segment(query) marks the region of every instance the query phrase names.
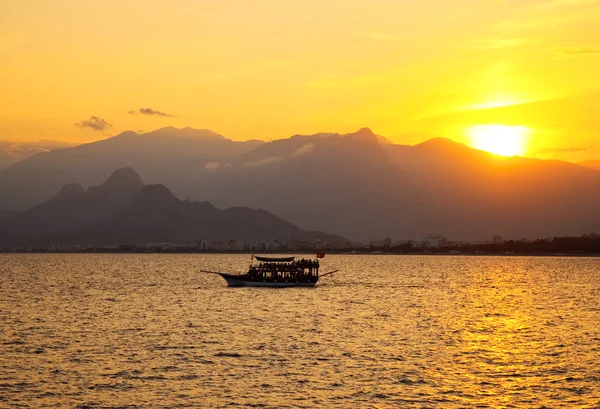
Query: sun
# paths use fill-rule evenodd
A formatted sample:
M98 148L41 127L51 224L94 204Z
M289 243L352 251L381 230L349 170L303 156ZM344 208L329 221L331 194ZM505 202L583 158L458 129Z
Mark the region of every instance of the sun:
M521 156L526 153L529 136L531 132L529 128L522 126L511 126L505 125L491 124L489 125L476 125L468 128L467 133L470 139L470 145L474 148L495 154L505 156Z

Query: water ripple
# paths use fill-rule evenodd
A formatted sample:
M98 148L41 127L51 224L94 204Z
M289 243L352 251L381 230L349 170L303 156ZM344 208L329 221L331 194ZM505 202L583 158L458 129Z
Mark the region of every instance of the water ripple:
M228 288L219 277L199 274L198 269L242 270L248 262L247 255L0 255L0 407L102 409L209 408L356 408L600 408L600 327L597 323L600 304L600 259L578 258L329 256L323 262L340 273L326 278L314 289L257 290Z

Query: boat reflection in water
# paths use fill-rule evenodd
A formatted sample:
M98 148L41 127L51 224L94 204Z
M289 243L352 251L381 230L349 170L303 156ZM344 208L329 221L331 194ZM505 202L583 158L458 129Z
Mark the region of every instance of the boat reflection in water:
M225 279L229 287L272 287L276 288L289 287L314 287L320 278L319 273L319 258L324 256L320 252L315 260L303 259L298 260L294 257L282 257L278 258L254 256L248 271L244 274L235 274L220 272L201 270L202 272L215 274L219 275ZM335 273L337 270L321 275L321 277Z

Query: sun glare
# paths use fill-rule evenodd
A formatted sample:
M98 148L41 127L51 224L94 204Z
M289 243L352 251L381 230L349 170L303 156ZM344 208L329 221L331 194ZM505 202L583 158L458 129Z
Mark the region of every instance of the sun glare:
M527 149L527 144L531 130L523 126L517 126L499 125L476 125L471 127L466 131L470 139L470 145L475 148L499 155L508 156L524 155Z

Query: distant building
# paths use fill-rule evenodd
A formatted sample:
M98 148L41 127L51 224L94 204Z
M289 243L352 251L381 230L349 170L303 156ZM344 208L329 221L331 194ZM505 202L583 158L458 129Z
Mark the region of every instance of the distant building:
M301 240L291 240L288 246L288 249L297 252L304 250L309 250L312 244L307 241Z
M492 239L492 243L495 244L503 244L504 242L504 241L501 236L494 236Z
M47 250L50 251L60 251L61 249L61 244L57 242L52 242L47 245Z
M209 248L208 240L202 239L198 240L196 240L196 245L197 249L202 250L208 250Z
M447 245L448 241L446 238L439 234L431 234L427 236L426 236L422 242L422 247L427 249L428 248L439 248Z
M321 240L317 239L314 244L314 248L318 250L322 250L324 247L323 242Z
M218 241L213 241L210 246L210 247L212 250L221 251L225 250L225 244L223 241L217 240Z
M265 250L270 251L277 250L280 248L280 244L275 240L276 241L272 241L265 243Z
M384 246L384 241L382 240L374 240L370 241L370 247L376 248L380 248Z

